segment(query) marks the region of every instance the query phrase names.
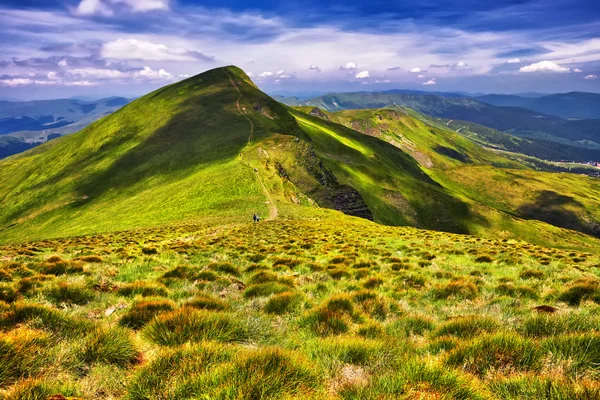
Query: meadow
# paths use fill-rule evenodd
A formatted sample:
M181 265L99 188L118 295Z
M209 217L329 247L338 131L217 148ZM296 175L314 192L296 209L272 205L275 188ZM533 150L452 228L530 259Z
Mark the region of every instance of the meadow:
M248 223L181 225L4 245L0 249L0 399L532 399L589 399L600 398L600 257L591 253L538 246L511 239L495 240L472 236L381 225L321 209L311 218Z

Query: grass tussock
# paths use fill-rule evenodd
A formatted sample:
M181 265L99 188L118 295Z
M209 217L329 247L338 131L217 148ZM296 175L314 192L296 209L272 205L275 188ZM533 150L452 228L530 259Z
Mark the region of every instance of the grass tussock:
M146 326L143 331L144 336L155 343L167 346L174 346L183 344L187 342L197 343L207 340L213 340L223 342L238 342L248 339L249 335L247 327L244 324L236 315L228 313L199 310L189 307L182 307L181 309L160 315Z
M122 326L134 329L140 329L158 315L165 312L172 311L177 307L174 302L170 300L162 298L145 298L144 300L136 301L132 306L119 320L119 324Z

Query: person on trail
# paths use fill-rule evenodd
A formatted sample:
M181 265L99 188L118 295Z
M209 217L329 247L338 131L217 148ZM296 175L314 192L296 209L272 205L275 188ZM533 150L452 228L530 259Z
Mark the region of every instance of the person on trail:
M253 219L254 223L258 222L258 217L255 213L253 216Z

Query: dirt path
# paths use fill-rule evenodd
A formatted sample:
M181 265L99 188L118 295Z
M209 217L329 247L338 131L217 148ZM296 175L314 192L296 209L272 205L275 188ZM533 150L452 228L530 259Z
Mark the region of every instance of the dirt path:
M248 140L248 144L251 144L253 139L254 133L254 126L253 122L245 113L245 109L242 109L240 105L240 101L243 96L241 92L237 86L234 80L228 75L231 84L235 88L239 95L238 99L236 101L236 106L237 108L239 113L249 122L250 126L250 134Z
M269 210L269 215L266 221L271 221L277 218L278 214L278 210L276 205L273 201L270 194L259 175L257 169L253 168L256 178L264 194L267 199L267 203ZM252 143L254 135L254 124L252 120L247 116L244 109L240 106L240 101L243 96L232 77L227 73L231 84L235 88L239 95L238 99L236 101L236 106L240 114L249 122L250 126L250 132L248 140L248 146Z

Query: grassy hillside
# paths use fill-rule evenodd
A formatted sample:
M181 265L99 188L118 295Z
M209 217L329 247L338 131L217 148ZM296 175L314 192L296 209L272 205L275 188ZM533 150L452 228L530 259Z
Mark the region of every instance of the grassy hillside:
M533 193L508 206L503 196L513 196L509 181L503 190L488 192L487 185L507 182L495 177L506 169L527 169L525 165L491 151L409 109L354 110L335 113L291 110L261 92L239 68L228 67L215 69L147 95L76 134L56 140L0 163L0 241L15 241L125 230L182 222L207 221L219 225L249 220L255 212L262 218L310 218L318 207L330 208L388 225L403 225L498 238L524 238L538 244L586 249L596 246L599 240L560 227L597 235L598 205L592 196L594 184L577 177L556 191L552 175L531 175L531 183L524 182L524 190ZM545 207L535 207L535 196L550 194L570 199L565 206L570 211L553 218ZM469 182L461 178L464 171L476 171L477 181Z
M4 229L1 234L3 238L48 237L147 226L192 218L216 216L223 217L252 215L253 211L265 214L267 209L263 193L252 169L238 158L249 142L250 126L248 121L235 106L240 94L228 79L230 74L243 94L239 104L249 110L260 104L264 112L252 112L255 140L263 139L275 132L294 133L295 121L285 112L278 112L281 106L258 90L240 69L232 68L218 69L164 88L143 97L78 133L52 141L24 154L12 157L0 163L0 224Z
M323 209L308 220L262 222L213 227L185 225L0 247L0 397L4 399L297 399L443 399L492 400L520 399L581 400L599 398L600 350L600 258L587 253L551 249L511 240L488 240L474 237L378 225Z
M293 101L289 104L296 106L314 106L330 111L364 109L391 108L401 106L407 107L432 117L468 121L525 138L568 144L571 147L579 147L598 150L600 146L600 138L597 134L597 123L593 120L570 121L557 117L518 107L494 106L472 98L446 97L438 95L394 92L380 92L333 93L303 101ZM555 159L568 159L568 152ZM556 146L556 150L560 151L560 147Z
M508 151L521 153L542 159L557 160L587 161L600 159L600 145L597 149L589 148L589 143L581 143L555 137L550 140L545 140L533 137L527 138L520 137L467 121L458 120L438 119L442 123L474 141L484 145Z
M485 148L442 125L430 122L414 111L402 108L370 110L346 110L332 113L310 107L299 107L304 111L314 114L313 118L325 121L334 121L385 141L403 150L419 162L423 171L438 184L442 192L453 199L460 201L466 211L461 214L463 227L469 232L491 237L521 237L535 243L568 247L579 241L585 242L584 246L595 246L596 241L574 232L562 231L532 220L544 221L552 225L596 236L600 235L600 202L595 194L600 189L598 179L575 175L533 171L517 160L513 161ZM377 193L377 188L370 188L370 192ZM443 207L429 208L436 212ZM406 193L406 189L402 187L401 192Z

